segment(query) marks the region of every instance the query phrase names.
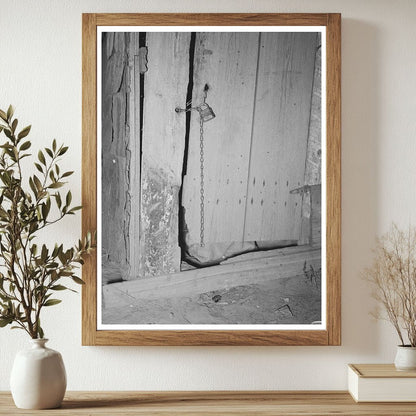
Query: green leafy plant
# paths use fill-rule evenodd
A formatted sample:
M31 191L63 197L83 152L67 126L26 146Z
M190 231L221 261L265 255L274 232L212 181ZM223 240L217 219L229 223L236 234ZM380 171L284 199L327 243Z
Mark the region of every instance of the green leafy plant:
M54 298L52 294L65 290L75 291L60 283L64 278L70 279L79 285L85 283L75 273L83 263L83 259L93 248L92 238L90 233L73 247L65 250L62 244L56 244L52 249L38 242L38 232L60 221L67 215L73 215L82 207L71 206L72 196L70 191L63 193L61 189L65 184L65 178L72 176L72 171L61 172L58 163L60 159L67 151L69 147L58 145L55 139L50 147L39 151L34 166L38 170L25 181L22 171L22 160L30 155L31 141L25 140L32 126L28 126L17 132L18 118L13 118L14 110L11 105L7 111L0 110L0 132L5 135L6 141L0 145L0 328L8 325L25 330L33 338L44 338L44 332L41 326L40 315L43 308L59 304L61 300Z

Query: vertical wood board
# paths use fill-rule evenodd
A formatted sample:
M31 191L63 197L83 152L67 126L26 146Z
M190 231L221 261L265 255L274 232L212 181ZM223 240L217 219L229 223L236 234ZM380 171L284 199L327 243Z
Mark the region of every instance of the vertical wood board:
M306 162L305 173L305 185L314 185L321 184L321 155L322 151L321 128L321 123L322 119L321 114L322 86L321 75L321 48L319 48L316 53L313 85L311 105L310 116ZM320 45L320 39L318 39Z
M322 107L321 103L322 99L322 65L321 61L322 57L320 45L321 43L320 34L318 40L318 47L315 58L314 78L313 83L310 117L307 149L305 171L304 185L308 186L321 184L322 170L322 131L321 127L322 117ZM312 209L311 205L312 197L309 192L302 194L302 213L301 228L299 244L310 244L314 234L312 232ZM318 220L316 215L313 220L315 227ZM319 217L319 227L321 220ZM319 207L319 213L321 212Z
M244 240L268 241L273 240L298 240L300 231L301 209L301 200L298 194L290 194L290 190L302 186L304 179L306 153L316 42L316 33L269 33L262 33L260 52L251 155L244 234Z
M212 108L217 117L204 124L204 159L205 243L242 242L250 147L259 35L258 33L207 33L197 33L194 63L193 96L193 105L199 105L203 99L203 91L206 83L209 87L206 101ZM199 244L200 240L200 133L199 114L192 110L187 172L184 182L183 204L185 209L185 219L188 230L187 239L188 245Z
M185 117L177 114L174 110L185 102L189 77L189 55L190 33L164 33L148 32L146 40L148 51L148 70L145 75L144 92L142 160L141 189L140 242L140 276L150 276L171 273L180 270L180 251L178 243L178 213L179 209L178 194L180 188L184 151L185 129Z
M129 106L130 122L129 126L130 136L129 148L130 162L129 190L130 216L128 235L129 247L129 271L126 279L133 279L139 277L140 239L140 197L141 159L140 128L140 61L139 57L140 53L139 36L139 32L130 32L129 65L130 88L129 95Z
M103 79L102 88L102 212L102 247L103 263L115 263L126 271L122 274L127 274L127 266L129 254L128 229L129 225L129 173L130 157L128 148L129 144L129 134L128 127L129 123L128 94L129 87L128 70L128 58L129 34L121 32L117 33L107 33L103 35L102 62Z
M311 243L312 247L321 247L321 235L322 231L321 230L322 226L321 221L321 214L322 210L321 205L321 184L311 185L311 195L310 199L311 209L311 215L310 219L311 223Z

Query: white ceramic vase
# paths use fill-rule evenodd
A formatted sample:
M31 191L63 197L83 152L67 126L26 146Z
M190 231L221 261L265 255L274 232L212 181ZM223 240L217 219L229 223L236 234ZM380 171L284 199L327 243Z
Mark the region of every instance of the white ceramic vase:
M397 370L402 371L416 371L416 347L406 346L398 346L396 355L394 363Z
M31 339L31 349L18 352L16 355L11 374L10 385L13 398L16 406L23 409L47 409L59 407L61 405L66 389L66 374L64 364L60 353L46 347L47 339Z

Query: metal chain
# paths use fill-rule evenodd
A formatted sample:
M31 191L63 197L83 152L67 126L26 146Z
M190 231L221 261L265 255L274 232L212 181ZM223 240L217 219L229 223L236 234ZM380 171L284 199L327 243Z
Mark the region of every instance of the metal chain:
M203 126L204 122L200 113L200 246L203 247L205 246L204 239L204 133Z
M185 108L176 107L175 110L178 113L183 112L187 112L193 110L198 111L200 120L200 246L203 247L205 246L204 237L205 227L204 210L205 212L204 201L204 116L206 121L208 121L216 116L207 103L206 102L208 87L207 83L204 88L204 93L203 100L202 104L196 107L192 107L192 102L190 99L186 104Z

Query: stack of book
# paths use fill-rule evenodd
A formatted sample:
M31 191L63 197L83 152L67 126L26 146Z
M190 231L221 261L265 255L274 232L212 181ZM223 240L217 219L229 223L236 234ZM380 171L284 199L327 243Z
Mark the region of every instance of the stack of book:
M356 402L416 402L416 371L398 371L393 364L349 364L348 369L348 388L350 393Z

